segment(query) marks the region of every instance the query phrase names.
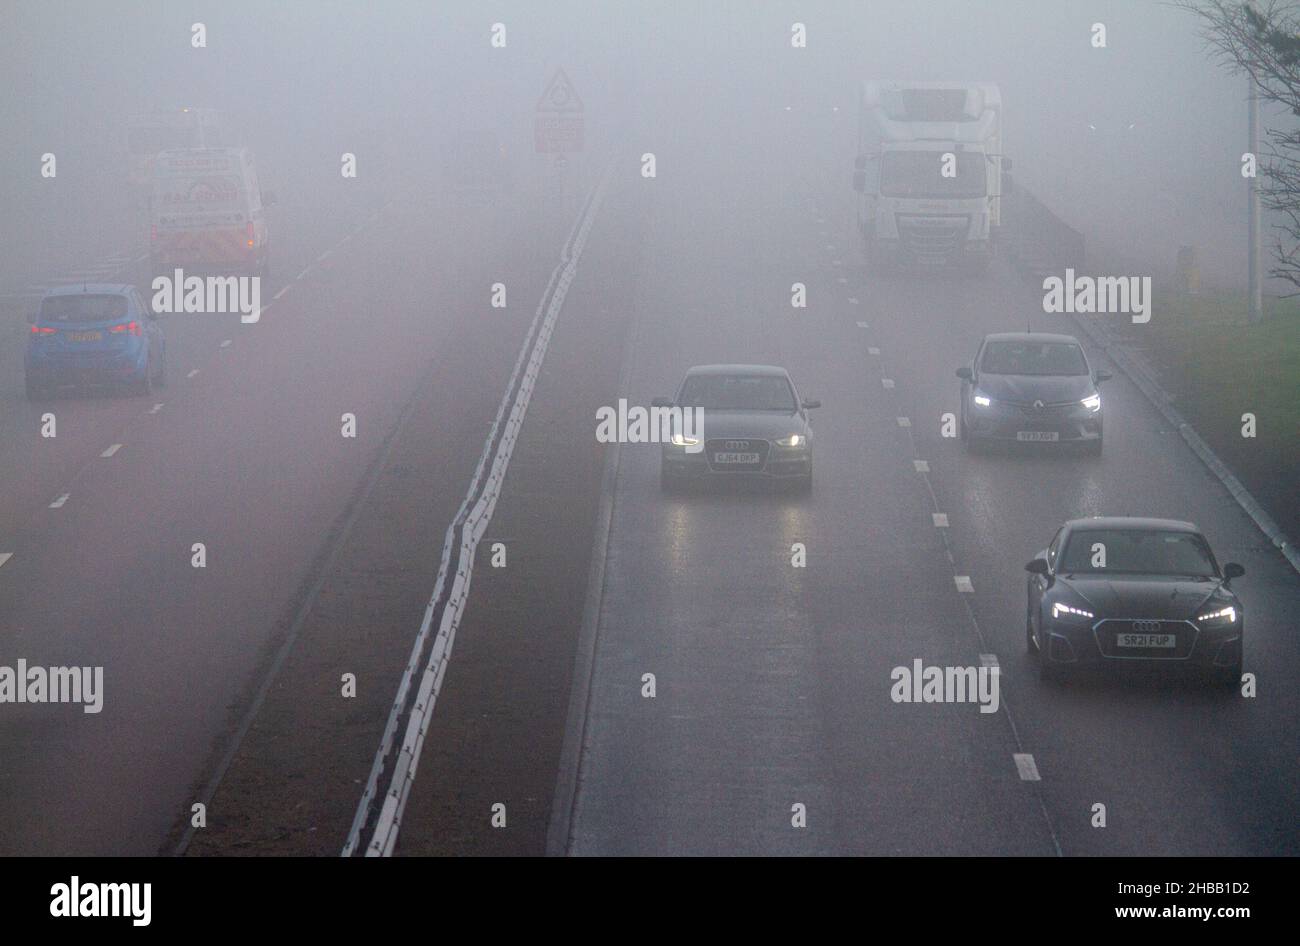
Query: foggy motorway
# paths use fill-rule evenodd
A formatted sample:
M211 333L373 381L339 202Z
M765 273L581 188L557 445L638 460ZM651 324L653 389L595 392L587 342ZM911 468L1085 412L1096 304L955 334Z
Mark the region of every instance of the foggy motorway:
M102 667L101 707L0 699L0 853L9 856L454 855L1293 856L1300 852L1298 573L1084 319L1045 309L1042 278L990 237L986 266L885 266L870 254L854 187L863 80L996 82L1007 121L989 166L1014 155L1014 180L1088 241L1088 273L1154 275L1153 322L1163 318L1177 248L1195 240L1206 286L1235 292L1244 273L1241 81L1212 70L1184 13L1155 5L1007 3L849 5L548 5L340 7L176 4L13 6L0 16L6 77L0 329L0 666ZM239 139L179 151L255 154L261 191L247 219L260 279L261 310L164 313L166 379L141 395L85 386L32 397L24 382L49 291L137 292L148 304L168 240L159 180L145 210L126 185L125 115L187 104L238 116ZM1026 645L1026 569L1066 521L1103 515L1193 521L1220 564L1237 563L1247 692L1164 671L1047 677ZM816 436L809 489L737 473L671 490L661 484L661 444L598 438L599 410L672 398L695 365L772 365L788 370ZM955 432L965 367L988 334L1025 331L1078 337L1105 405L1105 452L1046 442L972 451ZM915 665L984 668L997 684L996 704L899 701L893 671ZM42 60L83 63L81 76L22 77ZM1207 120L1175 115L1192 73ZM582 103L547 106L559 69ZM1133 114L1135 142L1072 135L1124 126ZM1089 26L1106 21L1112 44L1090 49ZM1294 493L1296 469L1277 469L1278 494ZM138 75L103 50L119 40ZM794 22L807 23L807 48L790 46ZM57 176L38 174L44 153L57 154ZM210 46L190 44L201 20Z

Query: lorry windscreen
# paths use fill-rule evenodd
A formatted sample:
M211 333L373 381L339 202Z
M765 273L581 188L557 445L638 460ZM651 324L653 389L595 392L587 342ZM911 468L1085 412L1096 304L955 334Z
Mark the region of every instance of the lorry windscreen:
M881 164L881 195L889 197L942 199L947 198L976 198L986 196L987 186L985 156L978 152L954 152L955 160L952 164L953 176L944 176L944 151L888 151L883 154Z

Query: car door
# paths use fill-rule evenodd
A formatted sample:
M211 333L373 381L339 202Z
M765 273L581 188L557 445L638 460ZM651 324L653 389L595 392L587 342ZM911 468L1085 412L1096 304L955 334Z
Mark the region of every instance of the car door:
M1051 577L1030 573L1028 584L1028 603L1029 617L1036 633L1041 629L1042 603L1043 596L1050 583ZM1042 556L1047 560L1050 574L1054 575L1057 558L1059 553L1063 527L1058 529Z
M152 310L145 302L137 290L132 289L130 295L132 307L141 323L143 331L147 339L147 345L150 359L157 365L163 351L163 341L161 335L161 327Z
M961 412L964 420L968 415L967 410L973 390L977 387L977 374L984 345L982 340L974 358L970 363L970 379L962 379L961 384L960 398Z

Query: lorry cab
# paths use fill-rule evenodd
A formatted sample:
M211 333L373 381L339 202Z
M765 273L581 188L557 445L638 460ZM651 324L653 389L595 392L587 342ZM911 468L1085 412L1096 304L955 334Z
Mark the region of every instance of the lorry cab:
M213 148L205 149L171 149L156 155L150 206L151 263L155 274L169 274L174 268L266 275L268 270L269 232L265 211L274 201L274 194L262 192L253 154L248 148Z
M1001 174L1000 92L992 84L871 82L863 83L860 99L858 153L855 163L854 186L859 193L858 220L870 256L923 265L969 262L986 265L1000 220Z

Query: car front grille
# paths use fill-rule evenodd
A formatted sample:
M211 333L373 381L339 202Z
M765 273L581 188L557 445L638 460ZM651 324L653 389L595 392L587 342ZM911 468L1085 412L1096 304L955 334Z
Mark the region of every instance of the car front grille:
M769 440L754 438L717 438L706 440L706 455L710 469L719 472L754 472L763 470L766 464L770 446ZM718 454L756 454L758 459L753 463L718 462Z
M903 249L918 261L925 263L938 263L946 261L959 252L968 228L968 219L964 217L945 217L935 218L903 217L898 220L899 237Z
M1193 623L1184 620L1142 619L1104 619L1094 626L1094 632L1099 650L1105 657L1121 659L1163 659L1176 660L1188 658L1192 653L1199 630ZM1175 646L1146 648L1120 647L1118 643L1119 635L1128 633L1149 634L1172 634L1175 638Z

